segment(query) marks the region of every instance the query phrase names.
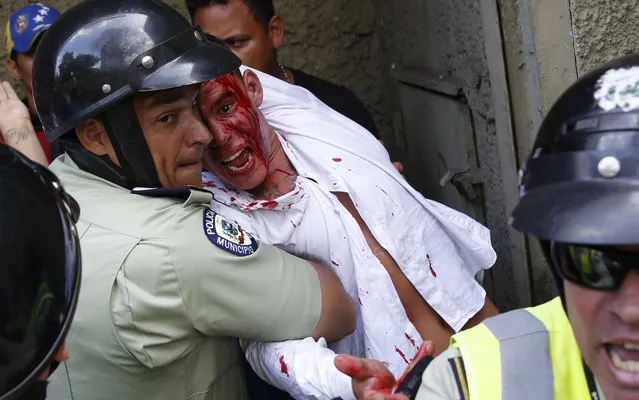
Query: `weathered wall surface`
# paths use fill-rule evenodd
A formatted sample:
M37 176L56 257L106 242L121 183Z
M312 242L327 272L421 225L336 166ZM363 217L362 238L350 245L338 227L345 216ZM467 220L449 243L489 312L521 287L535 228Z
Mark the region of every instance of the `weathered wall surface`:
M632 53L639 53L639 29L637 29L637 21L639 21L639 1L635 0L571 0L573 29L575 41L575 51L578 69L580 75L589 71L601 63L622 55Z
M286 32L283 46L280 52L281 62L337 83L343 84L355 92L373 115L383 135L390 133L390 115L387 98L384 94L383 83L388 79L389 65L381 59L382 46L377 32L381 22L375 2L368 0L353 1L348 0L307 1L293 0L275 0L276 11L284 18Z

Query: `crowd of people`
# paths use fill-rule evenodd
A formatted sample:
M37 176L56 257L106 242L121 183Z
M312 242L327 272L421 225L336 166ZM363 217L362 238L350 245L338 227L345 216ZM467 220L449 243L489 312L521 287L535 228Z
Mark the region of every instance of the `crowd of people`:
M510 220L515 229L539 240L561 295L546 304L500 314L482 287L481 276L497 261L487 228L465 215L424 197L402 177L402 165L391 161L370 114L350 90L280 64L276 53L283 41L284 23L269 0L185 0L192 21L158 0L83 0L63 13L37 2L14 11L7 23L8 70L27 95L21 100L9 81L0 84L0 234L2 289L0 332L0 399L337 399L639 399L639 238L636 226L638 115L639 56L620 58L579 79L561 97L547 115L522 171L521 198ZM397 389L408 379L413 392Z

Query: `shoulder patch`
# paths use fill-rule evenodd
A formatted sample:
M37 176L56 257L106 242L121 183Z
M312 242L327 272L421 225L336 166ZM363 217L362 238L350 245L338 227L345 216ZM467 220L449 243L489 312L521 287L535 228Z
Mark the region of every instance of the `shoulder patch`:
M464 363L462 357L453 358L447 360L450 364L450 365L453 372L461 400L469 400L470 398Z
M203 213L203 225L204 233L211 242L218 247L232 254L242 257L249 256L255 253L259 246L257 241L249 234L245 231L235 222L224 217L210 209L206 208Z

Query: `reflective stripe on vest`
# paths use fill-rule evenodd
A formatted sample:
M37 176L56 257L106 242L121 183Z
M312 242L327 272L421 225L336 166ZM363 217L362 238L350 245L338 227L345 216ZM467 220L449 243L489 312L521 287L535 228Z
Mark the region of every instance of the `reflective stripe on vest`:
M475 328L454 335L451 341L461 352L465 364L470 400L511 400L586 399L590 397L582 366L581 356L560 299L556 299L537 307L517 310L491 318Z

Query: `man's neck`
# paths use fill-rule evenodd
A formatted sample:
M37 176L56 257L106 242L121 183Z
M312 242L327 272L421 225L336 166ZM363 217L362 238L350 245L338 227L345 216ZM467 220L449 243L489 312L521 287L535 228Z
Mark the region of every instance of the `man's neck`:
M294 85L294 77L293 72L289 69L280 64L276 57L271 64L270 64L267 71L263 71L270 75L289 83Z
M292 191L295 186L295 182L298 174L289 159L284 150L282 145L273 128L269 126L269 142L268 171L265 180L257 187L250 191L256 197L272 200Z

